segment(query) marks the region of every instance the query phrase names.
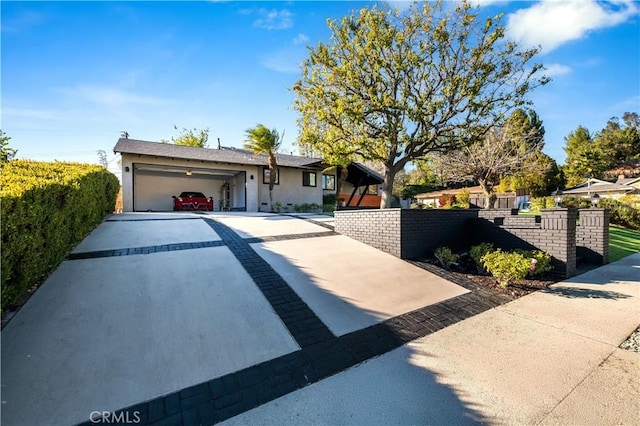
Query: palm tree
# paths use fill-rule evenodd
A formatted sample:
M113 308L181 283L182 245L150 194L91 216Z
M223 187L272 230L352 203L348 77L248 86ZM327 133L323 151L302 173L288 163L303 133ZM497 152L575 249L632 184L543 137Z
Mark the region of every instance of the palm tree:
M245 148L257 155L264 154L268 156L269 178L269 192L270 208L273 212L273 201L272 192L276 182L277 164L275 154L281 145L282 139L281 135L274 129L270 130L262 124L258 124L257 126L246 130Z

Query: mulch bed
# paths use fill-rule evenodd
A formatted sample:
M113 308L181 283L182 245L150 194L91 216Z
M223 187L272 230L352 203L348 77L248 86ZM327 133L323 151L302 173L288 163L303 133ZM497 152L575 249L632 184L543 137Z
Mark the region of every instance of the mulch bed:
M452 265L448 271L436 259L427 259L423 261L450 273L461 280L465 280L474 284L507 296L513 300L531 293L545 288L562 280L560 276L547 273L532 277L528 277L517 284L511 285L504 288L500 286L495 278L487 273L482 273L478 271L476 266L473 261L462 259L458 265Z
M526 279L517 284L504 288L500 286L495 278L489 275L481 275L477 273L474 274L452 270L451 272L455 275L481 286L509 296L515 299L545 288L561 280L561 278L549 276L541 276L535 279Z

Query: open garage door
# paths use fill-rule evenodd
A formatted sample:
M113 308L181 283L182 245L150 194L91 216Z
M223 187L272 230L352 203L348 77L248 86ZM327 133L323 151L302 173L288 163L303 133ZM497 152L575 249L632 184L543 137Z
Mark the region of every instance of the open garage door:
M214 198L214 210L243 210L246 206L246 172L241 170L234 170L199 168L192 168L163 165L134 163L133 168L133 211L173 211L173 201L172 196L177 196L182 192L188 191L201 192L206 196Z

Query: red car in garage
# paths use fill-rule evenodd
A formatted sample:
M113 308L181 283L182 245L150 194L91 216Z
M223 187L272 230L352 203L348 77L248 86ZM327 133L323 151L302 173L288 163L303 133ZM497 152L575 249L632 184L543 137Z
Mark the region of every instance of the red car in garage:
M184 191L178 196L172 196L174 203L173 210L176 211L185 211L183 210L192 211L198 210L207 211L213 211L214 207L214 202L212 197L207 197L201 192Z

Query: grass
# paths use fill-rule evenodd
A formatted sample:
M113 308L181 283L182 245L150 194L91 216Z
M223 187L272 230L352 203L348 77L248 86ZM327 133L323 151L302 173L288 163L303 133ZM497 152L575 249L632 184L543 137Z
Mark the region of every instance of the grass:
M617 226L611 225L609 229L609 261L613 262L637 252L640 251L640 231L624 228Z

